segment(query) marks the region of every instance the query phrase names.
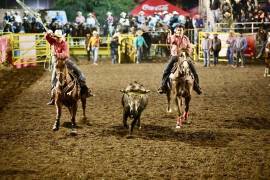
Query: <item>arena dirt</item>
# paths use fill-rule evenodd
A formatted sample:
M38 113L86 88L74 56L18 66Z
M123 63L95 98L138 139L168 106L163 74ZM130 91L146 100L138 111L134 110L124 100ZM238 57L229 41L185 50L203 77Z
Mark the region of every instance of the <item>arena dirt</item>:
M64 109L61 121L61 129L57 132L52 132L52 128L55 117L55 107L46 105L49 99L50 81L50 72L38 68L18 70L4 69L0 70L0 120L1 124L0 139L0 179L12 178L25 179L168 179L269 179L270 175L270 90L270 78L263 78L264 67L257 65L235 69L230 66L222 65L203 69L202 64L196 64L200 76L203 94L199 96L193 91L190 110L190 116L191 124L187 124L181 129L175 129L176 119L176 113L166 114L166 99L164 95L159 95L156 91L159 85L164 63L151 63L112 65L108 62L101 62L97 67L81 60L80 67L87 77L87 82L92 88L96 96L87 100L87 121L82 121L82 112L80 107L77 115L78 129L78 136L70 136L70 124L68 110ZM133 138L128 138L128 131L122 127L122 109L120 101L121 97L120 89L125 88L127 84L136 80L151 90L148 107L142 114L142 130L135 129Z

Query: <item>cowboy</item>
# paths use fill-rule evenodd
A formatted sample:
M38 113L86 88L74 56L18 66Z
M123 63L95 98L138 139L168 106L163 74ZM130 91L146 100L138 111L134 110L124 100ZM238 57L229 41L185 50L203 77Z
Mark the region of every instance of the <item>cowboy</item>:
M90 91L86 85L86 79L82 72L78 69L78 68L69 58L69 51L67 42L65 40L65 34L63 34L61 30L56 30L54 34L50 29L45 35L46 40L47 40L52 47L53 49L53 60L52 58L53 68L51 82L52 88L51 99L49 103L46 104L49 105L53 105L55 104L54 99L54 95L53 91L57 81L56 78L55 65L56 65L55 61L58 60L65 60L67 67L76 77L79 81L80 86L81 88L81 92L82 94L86 93L88 97L91 95Z
M137 59L136 62L137 64L141 63L143 55L143 47L144 45L147 49L148 47L148 46L146 42L145 41L144 37L141 35L143 35L143 31L141 30L139 30L136 32L137 36L134 41L134 45L136 52Z
M199 79L194 66L190 59L192 51L192 49L191 44L188 37L184 35L184 27L185 26L181 25L177 27L176 27L174 36L173 34L172 36L170 31L168 38L168 41L171 45L171 56L170 60L163 73L162 80L162 84L160 88L158 89L158 93L163 94L161 93L166 93L168 89L167 85L168 79L169 81L169 76L174 65L174 63L178 61L179 55L181 55L185 51L187 55L189 60L187 61L193 74L194 78L194 84L193 88L197 93L198 94L202 94L201 90L199 86Z

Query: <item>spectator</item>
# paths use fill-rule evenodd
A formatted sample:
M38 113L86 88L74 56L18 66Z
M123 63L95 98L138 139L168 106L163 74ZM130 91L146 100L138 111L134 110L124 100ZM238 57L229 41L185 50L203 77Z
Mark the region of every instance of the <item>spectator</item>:
M223 31L227 32L232 28L233 24L233 18L231 13L227 12L224 13L226 14L224 14L222 22L224 23L223 26L224 30L223 28Z
M234 33L232 30L229 34L229 36L227 40L226 41L228 47L227 48L227 54L228 64L233 66L234 51L233 46L234 48L235 40Z
M247 45L247 41L245 37L243 35L241 31L239 35L236 39L234 45L234 52L236 53L236 57L235 66L233 67L238 67L239 65L239 57L241 60L241 67L244 67L245 60L244 53L245 49L246 51Z
M86 33L85 44L85 45L87 53L87 57L89 62L91 61L91 51L90 47L88 47L89 42L91 38L91 34L89 32L87 35Z
M95 18L93 14L91 13L90 12L87 16L86 23L87 26L91 28L93 28L97 26L97 23Z
M114 26L114 19L111 12L107 12L106 25L107 28L110 36L114 35L113 34L114 28L113 24Z
M205 33L204 38L202 41L202 47L204 59L204 67L210 67L210 55L211 45L212 47L211 43L211 39L209 37L209 33Z
M54 17L56 21L57 22L61 25L64 25L64 20L62 14L61 16L59 12L56 12L56 16Z
M93 35L90 39L88 43L87 50L89 51L91 48L91 52L93 57L93 62L94 60L93 64L95 65L99 65L97 63L98 58L98 54L100 43L99 33L97 31L93 31Z
M221 5L220 0L210 0L210 10L212 11L214 19L214 23L218 23L220 19L219 14L220 16L220 7Z
M118 40L120 33L115 33L112 38L110 45L111 51L111 56L112 64L116 64L118 59L118 48L119 44Z
M85 18L86 17L82 16L82 12L80 10L79 12L78 10L77 15L75 19L75 23L80 24L84 23L85 22Z
M142 58L143 54L143 47L144 45L147 49L148 46L145 41L142 35L143 35L143 31L142 30L138 30L136 34L137 34L137 36L134 41L134 45L136 52L136 57L137 55L136 62L137 64L141 63Z
M130 22L128 18L126 17L126 13L125 12L121 12L120 16L119 23L120 24L122 33L128 33L129 25L130 27Z
M146 23L146 16L145 18L144 13L145 12L141 11L138 13L137 22L138 28L142 28L140 27Z
M212 49L213 53L214 65L215 67L218 63L219 53L221 49L221 41L218 37L218 34L216 33L215 32L214 37L212 41Z
M14 32L15 33L19 33L21 31L22 27L22 20L21 16L20 16L18 11L15 11L14 17L14 21L15 20L13 24Z

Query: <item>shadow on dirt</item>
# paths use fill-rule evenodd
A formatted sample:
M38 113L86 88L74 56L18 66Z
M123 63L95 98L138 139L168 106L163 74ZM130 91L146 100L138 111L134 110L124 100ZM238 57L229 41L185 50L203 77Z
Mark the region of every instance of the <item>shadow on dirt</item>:
M30 175L35 174L38 172L31 170L21 170L11 169L7 169L5 170L0 170L0 176L5 176L9 175L7 176L22 175Z
M179 141L191 144L197 146L205 146L218 147L222 147L226 146L229 142L233 140L233 136L231 134L227 134L223 132L215 132L208 130L189 131L188 129L176 129L173 127L166 127L155 125L144 125L141 130L135 129L134 128L133 138L140 138L148 140L171 141ZM123 138L127 137L130 138L130 136L128 136L128 130L121 126L114 126L103 131L103 136L112 136L110 135L117 136Z
M24 89L26 89L39 79L43 74L45 71L42 66L38 67L22 69L16 70L18 69L1 69L0 72L0 79L1 77L0 86L0 112L2 112L4 107L9 103L13 101L16 97L22 93Z
M245 117L238 119L231 124L227 126L227 128L231 128L244 129L252 129L257 130L266 129L264 130L270 129L270 120L262 117Z

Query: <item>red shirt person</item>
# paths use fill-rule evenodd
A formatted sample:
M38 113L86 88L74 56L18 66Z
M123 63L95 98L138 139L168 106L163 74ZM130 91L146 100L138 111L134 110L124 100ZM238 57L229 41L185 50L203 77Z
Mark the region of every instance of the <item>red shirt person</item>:
M60 30L56 30L54 34L51 32L46 33L45 37L47 41L48 41L51 46L53 46L54 50L54 55L56 58L57 59L65 60L69 58L69 50L67 42L65 40L64 35L62 35L62 31Z
M164 93L168 90L167 83L169 79L169 76L174 65L174 63L178 61L178 57L182 55L187 55L182 53L187 53L187 54L190 58L192 54L192 46L190 42L188 37L184 35L184 28L183 26L179 26L175 28L175 32L173 35L169 34L168 39L167 39L171 46L171 58L166 67L163 74L162 78L162 82L161 87L157 90L160 94ZM193 87L195 91L199 94L201 94L201 90L199 86L199 80L198 75L192 62L189 60L188 62L191 70L194 76L195 82Z
M66 65L70 72L71 70L73 73L79 81L81 88L81 93L84 94L84 93L87 94L88 97L92 94L86 85L86 79L82 72L79 69L69 58L69 51L68 44L65 39L64 35L63 35L61 30L56 30L55 33L52 33L52 31L48 31L45 35L46 40L47 40L52 47L53 49L53 53L54 57L52 61L53 65L52 80L52 92L51 101L47 104L50 105L54 105L54 103L53 90L56 84L56 79L55 64L55 60L65 60Z

